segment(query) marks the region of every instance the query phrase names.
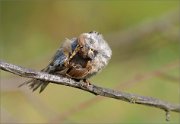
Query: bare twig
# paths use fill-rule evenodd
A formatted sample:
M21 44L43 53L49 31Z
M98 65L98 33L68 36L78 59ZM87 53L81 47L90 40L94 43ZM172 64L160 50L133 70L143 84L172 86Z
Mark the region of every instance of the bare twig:
M126 93L121 91L117 91L110 89L105 88L94 85L84 86L84 83L75 81L69 78L67 78L60 76L52 75L42 72L37 72L33 70L25 68L11 64L1 61L0 62L0 69L4 70L23 77L29 78L40 79L38 80L48 81L52 83L69 86L72 87L76 88L92 93L96 95L105 96L103 97L108 97L124 101L136 104L140 104L148 106L150 106L162 109L169 113L170 111L179 112L180 114L180 105L177 105L173 104L160 100L156 98L142 96L129 93Z

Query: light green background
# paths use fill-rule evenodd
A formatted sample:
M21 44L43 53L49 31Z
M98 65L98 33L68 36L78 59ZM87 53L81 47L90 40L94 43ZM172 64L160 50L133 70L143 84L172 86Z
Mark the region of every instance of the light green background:
M173 24L168 30L156 31L147 37L143 36L127 44L115 37L114 34L120 34L138 27L147 22L154 22L163 16L175 11L179 12L180 1L164 0L153 1L147 0L93 1L40 1L1 1L1 37L0 41L1 55L1 59L8 62L26 67L32 68L38 70L45 67L55 52L66 37L70 38L78 36L81 32L87 32L94 30L101 32L108 41L112 48L113 52L113 56L108 66L99 74L91 79L92 82L103 87L114 88L128 92L146 96L150 96L174 103L179 103L179 65L177 64L179 60L179 39L173 35L179 33L179 23ZM54 122L75 123L162 123L180 123L179 114L171 112L171 122L165 122L165 112L161 110L140 105L135 105L108 98L95 98L96 96L77 89L67 87L53 84L50 84L42 94L36 92L32 93L27 87L17 88L25 79L2 71L1 72L1 122L7 123L11 122L22 123L50 123ZM165 76L161 75L155 75L154 70L162 71ZM138 77L146 77L142 80L137 80ZM136 31L128 34L130 38ZM172 77L175 79L168 78L168 76ZM162 23L167 20L162 20ZM174 68L170 66L175 65Z

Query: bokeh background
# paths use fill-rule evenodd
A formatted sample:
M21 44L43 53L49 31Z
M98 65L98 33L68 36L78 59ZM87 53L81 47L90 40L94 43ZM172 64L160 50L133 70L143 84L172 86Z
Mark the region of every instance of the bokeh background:
M95 30L102 33L112 49L113 55L108 67L104 69L101 73L91 79L93 83L100 86L137 94L146 96L150 96L174 103L179 103L180 92L179 87L180 74L179 55L180 13L180 4L179 0L148 0L92 1L48 1L34 0L30 1L16 0L0 0L1 36L0 42L1 56L1 60L37 70L44 68L65 38L77 37L80 33ZM26 87L17 88L17 86L27 79L1 71L1 123L167 123L165 120L165 112L158 109L139 105L135 105L112 99L96 96L80 90L64 86L54 84L50 84L43 93L32 92ZM170 124L180 123L179 114L171 112Z

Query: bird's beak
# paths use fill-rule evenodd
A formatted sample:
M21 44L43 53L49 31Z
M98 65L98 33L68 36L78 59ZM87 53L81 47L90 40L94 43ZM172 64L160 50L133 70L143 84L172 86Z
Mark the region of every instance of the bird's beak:
M91 49L90 48L88 52L88 56L90 59L94 59L95 55L94 57L94 51Z

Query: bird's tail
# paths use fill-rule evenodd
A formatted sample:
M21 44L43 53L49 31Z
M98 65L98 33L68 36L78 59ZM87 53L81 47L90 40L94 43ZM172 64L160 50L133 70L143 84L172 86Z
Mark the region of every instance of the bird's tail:
M40 90L39 93L40 93L46 88L49 83L50 82L43 81L36 79L33 79L29 80L19 85L18 87L25 86L23 85L27 85L31 88L29 89L33 89L31 90L34 91L38 89L40 86ZM40 71L47 72L47 68Z
M19 85L19 87L24 86L22 85L27 85L31 88L29 89L33 89L31 90L34 91L38 89L40 86L40 90L39 93L40 93L46 88L49 83L49 82L42 81L37 79L33 79L29 80Z

